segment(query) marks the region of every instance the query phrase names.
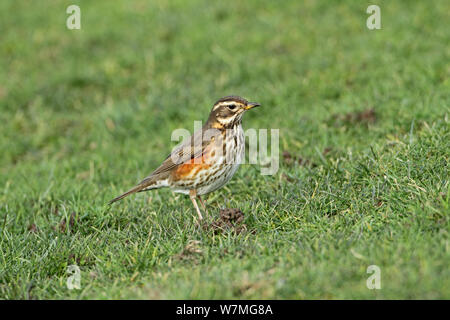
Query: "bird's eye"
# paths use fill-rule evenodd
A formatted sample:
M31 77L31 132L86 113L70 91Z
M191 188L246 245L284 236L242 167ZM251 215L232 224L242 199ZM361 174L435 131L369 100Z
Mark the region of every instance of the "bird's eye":
M228 108L231 110L235 110L236 109L236 105L232 104L234 105L228 105Z

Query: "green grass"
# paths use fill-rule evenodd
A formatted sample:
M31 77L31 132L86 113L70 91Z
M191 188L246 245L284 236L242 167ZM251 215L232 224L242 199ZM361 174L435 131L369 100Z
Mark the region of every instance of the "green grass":
M449 1L375 1L381 7L382 29L373 31L366 29L367 4L359 1L293 1L289 2L255 1L214 2L206 1L53 1L39 4L31 1L0 1L0 299L223 298L351 299L450 298L449 209L449 176L450 36ZM108 209L105 203L146 176L164 159L176 142L170 142L171 131L177 128L193 129L193 120L205 120L214 100L229 94L237 94L264 104L244 117L244 128L280 128L280 150L310 161L307 166L281 159L280 170L274 176L262 176L258 165L243 165L226 187L208 196L209 212L217 218L220 207L241 208L248 231L215 233L197 228L189 198L166 190L134 195ZM78 2L82 13L82 30L72 31L65 29L66 6ZM67 265L76 264L81 268L81 290L67 290ZM366 289L367 267L374 264L381 268L381 290ZM195 241L198 253L183 250ZM374 110L374 115L360 116L364 110ZM74 222L61 226L73 214Z

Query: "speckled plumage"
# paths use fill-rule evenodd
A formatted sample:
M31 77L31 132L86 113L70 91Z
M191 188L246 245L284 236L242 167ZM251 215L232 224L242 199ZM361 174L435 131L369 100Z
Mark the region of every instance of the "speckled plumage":
M187 194L193 188L197 190L197 195L202 195L216 190L226 184L232 177L237 170L244 156L244 132L241 124L239 123L232 128L221 131L222 139L218 139L210 145L211 149L207 152L212 152L222 149L222 155L217 156L209 165L207 160L204 164L194 165L187 175L179 177L173 174L169 180L169 186L176 192ZM225 152L223 152L223 146L225 146Z

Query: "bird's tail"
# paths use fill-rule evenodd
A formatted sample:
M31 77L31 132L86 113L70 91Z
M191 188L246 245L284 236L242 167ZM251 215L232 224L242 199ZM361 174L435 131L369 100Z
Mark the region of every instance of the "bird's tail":
M111 204L122 199L131 194L138 192L147 191L153 189L160 188L161 186L162 185L158 184L158 180L153 177L149 177L144 180L139 184L138 185L119 196L113 199L108 203Z
M146 187L145 186L139 185L131 189L119 196L111 200L108 204L111 204L124 198L129 195L139 191Z

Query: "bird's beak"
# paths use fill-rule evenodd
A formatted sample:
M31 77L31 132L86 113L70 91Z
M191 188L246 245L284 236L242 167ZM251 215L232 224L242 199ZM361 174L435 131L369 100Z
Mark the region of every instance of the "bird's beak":
M246 105L245 110L249 110L255 107L261 106L259 105L261 104L254 102L250 102Z

